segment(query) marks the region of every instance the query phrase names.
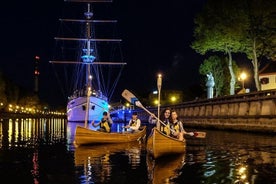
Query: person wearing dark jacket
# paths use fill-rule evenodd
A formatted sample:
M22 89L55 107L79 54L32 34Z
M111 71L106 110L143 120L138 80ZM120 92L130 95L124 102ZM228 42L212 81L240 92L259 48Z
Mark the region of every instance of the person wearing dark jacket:
M111 127L113 122L108 112L104 112L103 115L103 117L99 123L95 123L93 119L92 124L92 126L95 127L101 127L97 130L103 132L111 132Z

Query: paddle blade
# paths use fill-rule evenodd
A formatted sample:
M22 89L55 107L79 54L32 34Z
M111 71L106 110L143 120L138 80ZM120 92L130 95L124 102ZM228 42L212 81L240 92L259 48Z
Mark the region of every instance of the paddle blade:
M206 136L206 132L192 132L194 133L194 137L199 138L205 138Z
M128 90L126 88L122 93L121 95L129 102L132 104L137 105L135 106L141 107L142 105L138 99L139 98L135 98L137 97Z

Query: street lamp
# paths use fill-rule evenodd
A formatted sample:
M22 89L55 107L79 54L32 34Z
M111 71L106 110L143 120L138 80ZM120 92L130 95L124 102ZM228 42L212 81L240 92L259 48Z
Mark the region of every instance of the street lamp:
M244 82L247 76L246 73L242 72L240 76L240 78L242 82L242 89L245 89L244 84Z
M172 103L175 103L177 98L175 97L177 96L171 96L171 98L170 99Z

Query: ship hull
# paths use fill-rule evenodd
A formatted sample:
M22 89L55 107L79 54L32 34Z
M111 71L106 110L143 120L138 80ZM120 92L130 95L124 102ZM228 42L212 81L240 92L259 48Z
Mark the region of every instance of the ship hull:
M78 122L85 121L86 119L86 113L87 107L86 109L87 103L87 97L83 96L84 97L78 97L73 99L68 102L67 109L67 120L70 121L74 121ZM108 112L108 105L107 101L101 98L93 96L91 96L89 97L90 101L88 113L88 121L93 121L91 120L99 121L102 117L104 111Z

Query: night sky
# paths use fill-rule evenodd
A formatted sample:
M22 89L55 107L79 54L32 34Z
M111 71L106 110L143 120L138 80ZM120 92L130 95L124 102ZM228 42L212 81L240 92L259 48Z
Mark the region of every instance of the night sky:
M193 37L194 17L201 9L205 1L203 0L184 1L178 0L165 1L155 0L114 0L112 4L114 7L114 19L118 19L118 28L123 40L122 45L125 62L127 62L120 79L114 95L115 100L119 100L118 94L127 89L135 93L146 93L156 89L156 78L158 73L163 73L163 82L162 89L185 89L199 84L199 77L198 68L204 58L190 48ZM27 1L15 0L1 5L0 11L1 31L1 56L0 69L11 79L25 88L33 89L34 81L33 83L34 56L39 55L41 59L40 67L40 96L51 105L63 104L64 100L49 62L52 58L55 41L54 38L57 34L59 23L58 19L62 17L63 0L40 1L34 0Z

